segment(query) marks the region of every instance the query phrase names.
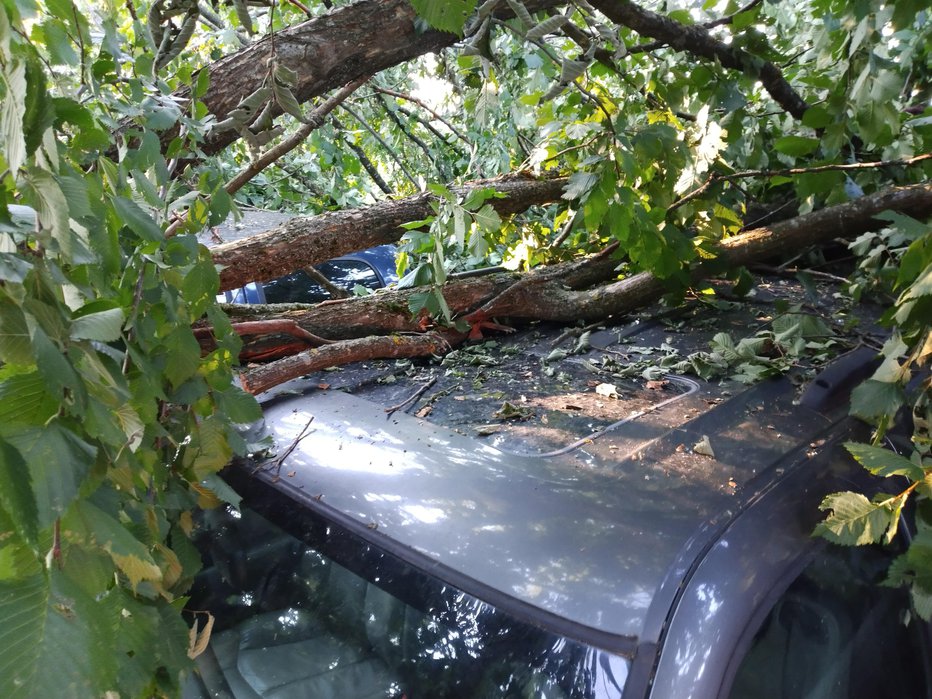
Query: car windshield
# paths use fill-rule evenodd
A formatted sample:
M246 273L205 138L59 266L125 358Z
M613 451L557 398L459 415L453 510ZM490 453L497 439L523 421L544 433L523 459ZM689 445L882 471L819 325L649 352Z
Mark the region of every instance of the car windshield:
M206 512L201 519L197 539L207 564L195 585L189 609L209 609L217 617L208 648L197 660L197 674L186 684L185 699L222 696L285 699L291 697L406 697L527 697L580 698L619 696L629 668L625 659L526 624L408 564L310 512L278 503L267 515L287 525L288 532L254 510L228 507Z

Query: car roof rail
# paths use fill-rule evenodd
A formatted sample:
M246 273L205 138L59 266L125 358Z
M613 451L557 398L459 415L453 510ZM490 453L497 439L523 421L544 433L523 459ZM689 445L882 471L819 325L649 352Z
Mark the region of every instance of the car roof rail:
M842 408L846 411L852 390L873 373L881 361L877 350L869 347L861 346L849 352L830 364L813 379L802 393L799 401L801 405L826 415Z

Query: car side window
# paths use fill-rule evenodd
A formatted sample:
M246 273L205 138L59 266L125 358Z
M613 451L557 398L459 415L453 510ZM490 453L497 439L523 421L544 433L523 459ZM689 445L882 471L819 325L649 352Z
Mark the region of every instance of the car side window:
M266 303L317 303L330 298L330 293L314 280L303 269L263 284ZM351 292L356 284L372 289L376 289L382 286L378 276L373 268L367 263L354 260L332 260L317 266L317 270L336 286Z
M831 547L820 554L778 600L756 634L737 671L730 695L731 699L916 699L930 698L930 653L927 628L918 618L910 616L908 596L904 590L881 587L890 558L880 549Z

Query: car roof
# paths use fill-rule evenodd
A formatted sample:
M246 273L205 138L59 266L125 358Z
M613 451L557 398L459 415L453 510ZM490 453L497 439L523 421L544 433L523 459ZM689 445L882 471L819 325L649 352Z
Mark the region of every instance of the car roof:
M709 543L753 498L787 470L796 466L834 430L841 415L827 416L798 403L796 386L785 378L751 386L670 377L658 393L651 404L636 396L633 420L623 399L604 398L617 412L610 418L578 421L565 430L553 418L535 427L515 420L484 438L456 419L457 407L470 410L471 395L449 396L447 413L436 403L419 417L385 409L418 386L409 380L380 382L358 376L355 396L341 390L337 376L325 373L292 383L264 397L265 422L280 451L295 446L278 469L258 474L287 495L359 532L489 602L509 607L574 637L624 652L669 610L683 578ZM564 389L550 387L550 396L580 403L582 395L597 395L590 385L575 393L595 355L631 350L631 342L658 345L670 339L668 326L634 323L621 328L605 328L591 336L591 350L575 361L583 373L566 379ZM539 326L497 346L500 356L509 342L521 346L520 358L533 357L518 373L529 374L522 389L547 383L541 356L560 329ZM695 343L722 325L705 331L695 324L682 337ZM740 313L722 323L747 328L749 319ZM594 436L590 434L613 424L615 429Z

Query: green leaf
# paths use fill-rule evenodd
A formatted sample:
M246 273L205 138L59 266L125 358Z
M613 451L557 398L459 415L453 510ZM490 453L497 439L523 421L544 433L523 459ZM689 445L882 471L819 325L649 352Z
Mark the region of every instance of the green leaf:
M868 379L854 389L851 395L851 414L868 421L886 417L892 417L905 404L905 394L902 387L896 383L883 382L872 379Z
M0 143L4 144L2 154L8 167L13 173L17 172L26 160L26 145L23 124L25 113L26 91L26 64L20 60L16 60L4 66L0 74L5 92L0 109Z
M802 123L806 126L815 129L819 129L824 128L831 124L834 118L825 108L819 105L815 105L806 110L802 118Z
M124 319L123 311L119 308L113 308L79 316L74 319L71 328L71 338L76 339L86 339L107 342L118 340L121 336L121 332Z
M819 144L819 139L791 135L778 138L774 143L774 149L781 153L795 157L799 157L807 155L815 151Z
M185 466L193 471L198 481L203 481L208 475L216 472L223 468L229 462L233 455L233 451L228 442L224 425L218 419L211 417L201 421L193 432L191 442L185 453Z
M200 347L190 328L178 327L163 339L163 343L166 350L166 359L165 374L173 386L177 387L197 372L200 358Z
M201 485L211 491L221 501L229 504L238 509L243 498L238 494L216 473L212 473L207 476L201 481Z
M56 420L44 426L16 425L0 425L0 435L16 448L28 467L37 504L39 528L50 526L54 520L62 515L77 495L80 487L96 457L97 450Z
M476 225L481 231L489 233L494 233L500 230L502 225L502 220L497 212L490 204L486 204L473 214Z
M924 469L906 458L897 454L890 449L852 442L847 442L844 446L860 464L873 474L881 477L898 476L906 476L913 481L921 481L925 476Z
M262 410L254 397L236 386L231 386L228 390L214 392L218 405L222 412L234 423L247 424L262 419Z
M827 518L817 526L816 533L835 543L846 545L862 545L882 542L888 529L895 524L895 518L890 509L879 503L873 503L860 493L844 492L827 495L819 506L822 511L831 510Z
M33 269L33 265L16 255L8 253L0 253L0 281L8 281L16 283L22 283L31 269Z
M59 409L59 402L46 389L45 381L37 371L28 372L11 376L0 383L0 424L8 424L19 423L39 426L47 422Z
M30 365L34 363L29 330L25 317L20 306L8 299L0 296L0 361L11 364Z
M193 317L198 317L202 315L210 304L214 303L219 287L219 275L210 257L206 254L186 273L182 286L182 293L184 298L190 306L190 312Z
M31 546L36 547L38 536L38 512L35 498L31 486L31 478L23 456L10 444L0 437L0 504L9 516L18 532Z
M571 200L579 198L590 190L599 181L599 176L594 173L581 171L573 173L570 177L566 188L562 196L563 199Z
M117 196L110 198L120 221L131 229L144 240L156 242L162 240L163 234L161 227L137 204L133 201L122 197Z
M32 699L38 697L88 697L101 696L112 687L116 673L116 657L111 651L112 629L104 609L64 573L53 568L48 575L36 575L22 580L0 583L0 615L7 623L0 625L0 695L8 699Z
M441 3L434 0L410 0L411 4L420 17L433 27L439 30L462 36L465 23L475 8L477 0L445 0Z
M31 191L33 196L33 204L36 210L40 226L50 232L53 238L58 244L62 252L69 260L83 251L78 249L78 238L72 234L69 223L69 206L59 184L52 174L38 168L30 167L25 178L25 183Z
M102 550L109 554L117 566L127 577L134 590L143 580L159 581L163 574L144 544L116 519L87 500L78 500L63 520L62 525L70 540L81 543L85 546Z
M32 329L32 344L35 355L35 361L41 375L45 381L50 393L59 398L67 398L74 402L75 409L79 410L83 404L86 390L68 358L49 338L42 328L36 327Z

